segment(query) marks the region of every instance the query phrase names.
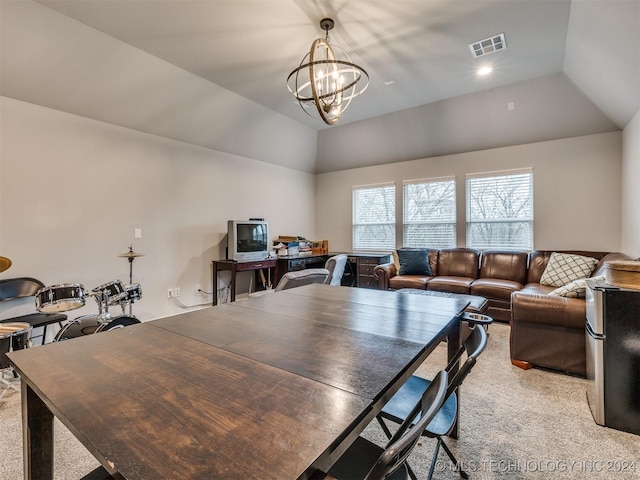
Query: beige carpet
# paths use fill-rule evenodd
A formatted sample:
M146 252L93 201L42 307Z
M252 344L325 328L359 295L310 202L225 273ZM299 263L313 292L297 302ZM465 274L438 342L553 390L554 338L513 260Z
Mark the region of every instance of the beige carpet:
M508 346L509 326L495 323L490 328L489 345L463 386L461 398L461 439L446 441L473 479L621 479L640 479L640 437L595 425L585 399L585 379L535 369L524 371L512 366L509 361ZM22 478L22 449L19 394L10 391L0 402L0 480L18 480ZM65 480L77 479L99 464L56 419L55 436L56 479ZM412 454L411 462L420 478L425 478L434 444L433 440L424 438ZM441 347L418 372L427 376L446 364L446 348ZM452 470L445 454L441 451L434 479L454 479L460 477ZM364 432L367 437L382 442L384 438L378 424L373 424Z

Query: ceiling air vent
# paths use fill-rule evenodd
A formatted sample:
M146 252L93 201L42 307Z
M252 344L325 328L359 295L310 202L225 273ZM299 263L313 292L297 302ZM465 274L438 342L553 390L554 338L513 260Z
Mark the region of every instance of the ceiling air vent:
M507 48L506 41L504 33L503 33L469 44L469 47L474 57L479 57L502 50Z

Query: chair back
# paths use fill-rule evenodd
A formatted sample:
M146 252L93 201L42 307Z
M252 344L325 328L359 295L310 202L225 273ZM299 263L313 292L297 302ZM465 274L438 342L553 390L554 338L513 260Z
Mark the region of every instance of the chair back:
M346 265L348 258L347 254L341 254L330 257L325 263L325 267L330 273L326 283L332 285L341 285L342 276L343 276Z
M329 276L329 271L324 268L311 268L311 269L289 272L283 275L274 290L276 292L309 284L316 283L324 284Z
M424 430L438 412L446 399L448 376L447 372L443 370L438 373L425 391L420 400L390 440L385 450L371 469L364 480L382 480L386 478L403 465L417 443ZM415 425L411 426L419 414L420 418Z
M0 301L10 300L12 299L24 297L34 296L38 290L44 286L44 284L35 278L25 277L13 278L0 280Z
M455 374L451 376L447 390L447 398L454 392L455 392L475 365L477 361L478 356L483 352L486 347L488 338L486 330L480 325L475 325L472 329L470 334L464 342L460 349L447 366L446 370L450 375L454 365L457 365L460 358L466 350L467 358Z

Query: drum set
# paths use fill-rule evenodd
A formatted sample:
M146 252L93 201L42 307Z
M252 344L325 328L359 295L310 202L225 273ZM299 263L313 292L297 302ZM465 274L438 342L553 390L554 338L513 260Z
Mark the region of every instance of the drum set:
M141 284L132 283L132 263L135 258L144 254L134 252L131 245L129 251L117 256L128 258L130 266L129 271L129 284L123 284L119 279L100 285L87 293L82 284L74 283L53 285L44 287L38 290L35 295L36 309L43 313L57 313L73 310L84 306L88 297L93 297L98 305L98 314L92 314L80 316L67 324L60 330L54 338L54 342L61 341L141 323L132 313L132 304L142 298ZM112 317L108 307L120 306L123 314ZM128 315L126 311L127 305L129 310Z
M0 323L0 383L3 387L0 391L0 400L3 398L9 387L19 392L19 388L16 385L17 374L12 370L11 365L5 353L26 348L30 346L31 332L32 329L30 323L18 322ZM9 374L8 380L4 375Z
M36 309L43 313L57 313L73 310L84 306L87 297L94 297L98 307L98 314L83 315L66 324L57 334L54 341L60 341L124 327L141 322L135 316L126 314L126 308L142 298L142 292L140 284L130 284L124 285L119 279L101 285L87 292L82 284L73 283L69 284L61 284L43 287L36 292L35 297ZM123 315L112 317L109 308L120 305Z

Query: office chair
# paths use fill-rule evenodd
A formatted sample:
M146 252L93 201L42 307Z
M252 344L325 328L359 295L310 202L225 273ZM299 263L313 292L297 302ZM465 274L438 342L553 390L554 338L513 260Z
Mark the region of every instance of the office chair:
M282 276L274 290L276 292L283 290L297 287L314 283L325 283L329 277L330 271L324 268L312 268L298 271L288 272Z
M298 271L288 272L283 275L274 289L264 290L259 291L249 294L250 298L258 297L267 294L314 283L318 283L322 284L326 283L330 273L326 268L312 268Z
M355 441L330 469L326 477L318 475L311 478L321 478L343 480L406 480L408 473L406 466L406 460L417 443L424 429L441 408L446 398L448 378L447 371L440 371L431 383L423 392L409 413L407 420L403 422L384 448L377 445L359 436ZM419 415L420 419L416 420Z
M325 263L325 267L330 273L329 277L326 283L330 285L335 285L340 286L341 284L342 277L344 273L348 257L346 254L341 254L330 257Z
M440 446L447 454L462 478L467 479L468 475L462 468L449 448L444 442L442 437L448 435L453 429L457 416L457 390L476 363L478 357L486 347L487 341L487 331L481 326L470 323L471 332L461 347L445 369L449 376L446 399L442 407L435 417L424 430L423 435L437 439L437 443L428 475L428 480L432 478ZM410 417L411 409L417 399L421 397L424 391L429 388L432 381L413 375L387 403L376 417L388 438L393 437L384 419L401 425ZM466 360L455 374L450 373L457 364L466 350L467 354ZM409 474L413 480L417 480L415 474L407 464Z

